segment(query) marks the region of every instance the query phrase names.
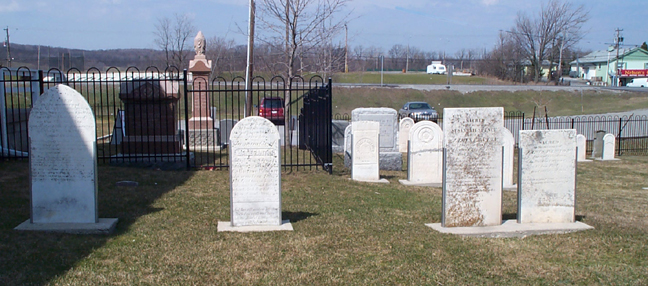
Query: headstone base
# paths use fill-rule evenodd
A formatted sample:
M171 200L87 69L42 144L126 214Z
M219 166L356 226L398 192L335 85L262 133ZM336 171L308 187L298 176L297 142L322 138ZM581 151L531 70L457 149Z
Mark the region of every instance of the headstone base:
M357 181L359 182L374 183L378 183L389 184L390 182L386 179L372 180L361 180L357 179L349 178L349 180Z
M402 171L402 163L403 165L402 157L402 153L398 152L381 152L379 155L379 169L381 170L398 171Z
M595 229L593 227L581 222L567 223L533 223L521 224L517 223L517 220L506 220L503 224L495 226L477 227L442 227L440 223L424 224L427 226L441 233L472 237L488 237L493 238L516 237L525 237L530 235L553 234L557 234L568 233L592 229Z
M610 159L596 158L593 160L600 161L618 161L621 159L614 158Z
M419 182L415 182L407 180L399 180L399 181L402 185L411 186L422 186L439 188L442 187L442 183L431 183Z
M174 154L118 154L111 157L110 165L121 166L128 166L146 168L150 167L153 168L158 168L164 170L177 170L186 168L186 154L180 153ZM190 161L194 163L194 154L190 152Z
M583 159L581 160L577 160L577 162L592 162L592 160L587 159Z
M188 131L189 135L189 141L188 141L190 148L194 149L204 147L209 147L209 150L218 147L216 143L218 142L218 137L217 139L218 134L216 130L212 129L199 129L191 130Z
M517 191L518 187L518 186L516 183L515 185L505 186L507 185L503 186L503 188L502 189L506 191Z
M97 223L31 223L31 220L29 219L13 229L24 231L32 231L55 232L77 234L110 234L115 230L118 220L117 218L100 218Z
M293 227L289 220L282 220L282 224L275 226L269 226L265 225L261 226L232 226L231 221L218 221L217 232L257 232L280 231L293 231Z

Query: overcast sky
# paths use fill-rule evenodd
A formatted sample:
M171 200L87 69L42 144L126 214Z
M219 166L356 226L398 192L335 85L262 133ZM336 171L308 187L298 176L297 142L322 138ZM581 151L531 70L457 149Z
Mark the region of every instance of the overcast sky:
M11 42L15 43L53 46L84 49L155 48L153 31L159 17L172 17L175 13L186 14L193 19L194 26L208 38L215 36L233 39L240 44L245 44L246 40L237 27L247 27L248 0L66 0L53 1L29 0L0 0L0 24L3 29L9 28ZM462 49L491 49L497 41L497 35L500 30L509 30L513 25L518 12L522 11L535 16L544 0L352 0L347 7L351 14L349 26L349 45L378 46L386 51L395 44L409 45L424 51L444 51L451 55ZM615 28L624 29L625 44L638 45L648 40L646 25L648 10L648 0L571 0L575 6L584 4L589 11L590 19L584 28L589 31L579 46L585 49L598 50L604 49L612 42ZM6 39L4 32L0 39Z

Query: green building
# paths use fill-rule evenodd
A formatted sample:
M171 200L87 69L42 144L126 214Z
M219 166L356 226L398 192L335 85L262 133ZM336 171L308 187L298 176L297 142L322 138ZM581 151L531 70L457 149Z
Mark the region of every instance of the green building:
M648 77L648 51L637 47L635 48L620 48L618 51L614 48L593 52L570 63L572 74L576 73L578 77L588 80L591 84L596 85L616 86L617 85L624 86L631 78L640 77Z

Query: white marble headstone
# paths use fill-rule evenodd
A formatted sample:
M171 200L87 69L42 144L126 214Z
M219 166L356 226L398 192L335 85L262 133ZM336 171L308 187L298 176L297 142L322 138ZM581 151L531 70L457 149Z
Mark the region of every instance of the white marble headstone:
M32 223L98 223L97 200L96 143L96 125L92 110L86 100L76 90L64 85L56 85L45 92L36 103L30 114L28 125L30 144L30 160Z
M501 204L502 200L502 148L503 108L445 108L443 116L444 145L446 149L446 176L444 184L442 223L443 227L459 227L500 225L502 220Z
M362 181L379 181L379 123L372 121L357 121L353 122L352 135L352 168L351 172L353 180Z
M615 160L615 137L613 134L609 133L603 137L603 143L601 160Z
M515 139L512 134L507 128L502 128L503 152L503 184L504 188L513 188L514 186L513 182L514 168L514 157Z
M592 155L593 158L601 158L602 156L603 142L603 138L606 133L605 132L605 131L600 130L596 132L595 138L593 142Z
M401 119L399 123L399 132L398 137L399 143L398 141L399 150L400 152L405 153L407 152L407 143L409 139L409 136L410 130L414 124L414 120L408 117L404 117L406 118Z
M408 177L407 181L400 181L404 184L419 184L423 185L434 184L442 184L443 152L443 133L441 129L436 123L429 121L420 121L411 128L409 135L410 149L408 153Z
M275 125L267 119L256 116L250 116L239 121L232 129L230 135L230 173L231 195L231 225L235 227L246 226L281 225L282 221L281 206L281 187L280 154L279 134Z
M345 167L350 169L351 168L352 152L352 133L351 135L352 129L352 124L350 124L345 128L344 135L344 165Z
M574 222L575 191L576 145L576 129L565 129L561 130L521 130L519 134L519 146L521 154L521 183L519 196L518 217L518 223L567 223Z
M586 159L586 152L587 152L586 148L587 140L585 136L581 134L577 134L577 149L578 147L577 156L577 161L580 162L590 162L591 160Z
M352 111L352 122L354 123L358 121L371 121L380 123L380 152L399 152L398 143L398 114L396 110L391 108L386 108L357 108Z

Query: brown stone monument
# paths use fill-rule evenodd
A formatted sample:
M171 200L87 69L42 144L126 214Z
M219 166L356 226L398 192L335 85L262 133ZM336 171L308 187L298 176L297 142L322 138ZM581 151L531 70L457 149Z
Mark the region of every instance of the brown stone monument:
M121 83L119 97L124 102L125 114L125 125L126 135L122 141L122 154L178 154L180 150L180 141L176 133L178 91L178 82L151 80L135 80Z
M188 143L194 147L214 146L216 133L214 130L214 122L210 115L208 87L212 61L206 59L205 53L206 43L204 36L200 30L194 40L194 47L196 54L194 58L189 64L189 72L191 72L193 77L192 86L193 84L192 101L192 115L188 122L189 141Z

